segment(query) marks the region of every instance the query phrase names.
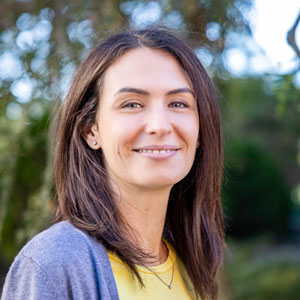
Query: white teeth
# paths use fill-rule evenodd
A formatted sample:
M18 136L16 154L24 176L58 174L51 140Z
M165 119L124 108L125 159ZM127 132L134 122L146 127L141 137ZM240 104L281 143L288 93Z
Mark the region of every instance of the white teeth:
M175 150L168 149L164 150L157 150L143 149L140 149L136 150L137 152L142 153L146 153L161 154L165 154Z

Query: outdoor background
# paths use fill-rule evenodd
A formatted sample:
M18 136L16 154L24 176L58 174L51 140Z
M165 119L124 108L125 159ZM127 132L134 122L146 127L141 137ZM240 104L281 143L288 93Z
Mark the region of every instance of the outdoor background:
M0 291L7 271L14 257L27 240L51 223L53 210L56 204L53 180L53 150L57 123L50 125L65 96L75 69L81 59L99 39L121 28L139 28L154 23L173 29L189 40L199 58L208 70L220 93L224 132L225 162L223 198L228 246L224 271L220 275L222 300L273 300L300 299L300 75L299 66L300 26L299 22L300 4L298 0L181 0L140 1L100 0L71 1L59 0L0 0Z

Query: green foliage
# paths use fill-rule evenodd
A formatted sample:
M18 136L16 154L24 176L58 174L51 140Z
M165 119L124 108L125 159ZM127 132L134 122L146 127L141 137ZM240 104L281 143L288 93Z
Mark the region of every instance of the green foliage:
M297 148L296 143L300 130L299 116L296 110L286 110L286 118L278 118L277 111L277 98L272 85L276 84L272 78L245 78L243 79L231 79L217 82L223 94L222 109L225 128L225 169L224 192L223 196L225 207L225 212L228 217L228 231L242 237L265 231L284 232L287 227L287 221L291 208L290 190L293 188L299 177L299 169L297 165Z
M227 229L229 233L242 238L246 238L252 235L268 231L281 233L287 230L287 220L289 212L290 200L289 194L279 169L271 156L256 145L244 139L238 140L231 140L226 149L225 174L223 193L223 199L224 209L227 220Z
M300 112L300 93L299 89L296 88L293 83L293 74L288 74L275 79L277 80L275 80L274 92L278 100L277 110L277 114L278 118L283 118L291 112L291 111Z
M7 213L3 221L1 235L1 248L2 256L6 257L6 260L11 260L24 242L24 239L21 239L16 236L16 232L25 226L24 213L27 209L30 209L30 200L34 194L38 193L43 180L43 174L46 161L46 144L48 124L48 113L47 113L39 120L29 119L28 123L19 135L17 151L14 154L16 158L13 177L13 182L11 183L10 192L7 210ZM4 170L0 174L1 179L7 175Z
M226 273L228 281L231 287L232 299L237 300L275 300L298 299L300 294L300 264L298 255L291 255L292 252L297 253L297 247L292 247L288 250L281 249L278 245L269 242L255 241L252 240L251 243L243 244L238 244L234 243L229 246L229 254L226 263Z

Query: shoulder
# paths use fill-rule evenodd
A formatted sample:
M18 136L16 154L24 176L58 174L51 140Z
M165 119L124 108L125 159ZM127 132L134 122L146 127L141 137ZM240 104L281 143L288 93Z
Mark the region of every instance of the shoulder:
M35 254L47 252L53 250L72 249L80 247L86 244L90 244L92 238L85 232L78 229L67 221L63 221L53 225L46 230L38 234L33 238L25 245L21 251L28 254Z
M95 239L91 237L85 232L78 229L67 222L61 222L54 225L37 235L24 246L15 259L7 275L4 287L3 299L48 299L69 299L69 295L75 295L77 299L117 299L117 292L111 268L106 249Z
M67 262L81 262L85 256L96 255L105 257L107 254L105 249L101 244L91 237L85 232L78 229L68 222L67 221L63 221L52 226L48 229L35 236L32 240L28 242L20 252L19 255L31 258L42 267L49 268L53 264L58 267L61 263L65 266Z

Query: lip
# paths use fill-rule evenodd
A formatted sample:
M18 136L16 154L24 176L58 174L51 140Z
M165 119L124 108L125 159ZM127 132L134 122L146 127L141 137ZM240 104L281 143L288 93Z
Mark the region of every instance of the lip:
M164 144L166 145L150 145L139 147L134 148L133 151L142 150L171 150L176 151L174 150L179 150L180 148L173 145L168 145Z
M181 148L171 145L149 145L147 146L139 147L132 150L140 156L141 156L155 160L164 160L172 157L177 154L179 149ZM156 152L147 152L147 150L151 150ZM158 152L162 149L163 153Z

